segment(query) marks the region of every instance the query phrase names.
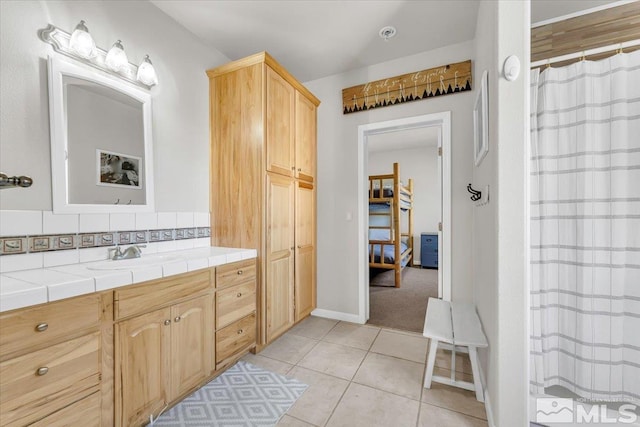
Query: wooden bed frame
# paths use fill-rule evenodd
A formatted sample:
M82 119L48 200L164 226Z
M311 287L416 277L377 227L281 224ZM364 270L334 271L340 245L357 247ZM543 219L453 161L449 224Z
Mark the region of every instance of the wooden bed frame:
M369 176L369 203L381 204L390 203L390 208L388 212L369 212L369 215L389 216L388 226L375 226L369 225L369 230L376 229L389 230L390 240L369 240L369 268L395 269L395 288L401 288L401 275L403 260L408 266L411 262L413 257L413 179L408 179L408 186L403 186L400 181L399 167L398 163L393 163L393 174ZM401 201L408 203L408 233L401 233ZM385 262L384 251L385 246L394 246L394 263ZM384 184L393 181L393 197L384 197ZM401 243L403 238L407 238L407 249L401 253ZM380 255L378 260L375 259L374 250L376 246L380 246ZM375 190L379 190L376 198Z

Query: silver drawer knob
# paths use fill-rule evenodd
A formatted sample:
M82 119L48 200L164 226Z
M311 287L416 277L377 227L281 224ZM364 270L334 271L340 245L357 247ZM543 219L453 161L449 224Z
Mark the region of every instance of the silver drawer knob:
M243 270L238 270L237 273L238 275L242 275L243 274Z
M165 322L163 322L165 326L166 326L170 325L171 321L172 320L167 319L165 320L163 321Z
M39 376L43 376L47 374L49 370L49 368L47 367L40 367L36 372L37 375Z
M46 323L39 323L35 328L36 331L39 332L43 332L47 330L48 328L48 324Z
M244 332L243 329L241 329L237 331L238 336L239 335L243 333Z
M178 316L174 318L174 322L180 322L181 318L182 317Z
M239 298L242 296L242 293L238 292L236 296Z

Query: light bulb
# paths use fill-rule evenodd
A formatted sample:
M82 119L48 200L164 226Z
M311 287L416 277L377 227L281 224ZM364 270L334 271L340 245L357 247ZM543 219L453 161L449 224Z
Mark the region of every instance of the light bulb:
M84 58L90 58L95 56L96 45L92 37L89 33L88 29L85 25L85 21L81 20L79 24L75 28L70 39L69 46L80 56Z
M149 58L149 55L146 55L141 64L139 65L137 75L137 79L144 84L148 86L158 85L158 80L156 72Z
M117 40L107 54L105 59L105 63L108 68L114 71L118 72L126 70L128 63L128 59L124 50L121 40Z

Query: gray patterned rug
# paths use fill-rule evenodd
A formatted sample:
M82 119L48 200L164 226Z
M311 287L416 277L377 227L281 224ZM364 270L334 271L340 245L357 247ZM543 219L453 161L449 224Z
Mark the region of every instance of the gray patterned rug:
M294 379L270 372L243 361L238 363L182 401L153 422L153 426L167 426L176 427L180 426L215 427L258 427L275 426L280 418L304 392L308 386Z

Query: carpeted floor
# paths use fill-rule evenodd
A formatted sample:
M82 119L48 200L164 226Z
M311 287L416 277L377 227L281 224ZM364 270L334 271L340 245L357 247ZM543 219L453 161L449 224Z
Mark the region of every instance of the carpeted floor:
M421 333L423 329L428 297L438 297L438 271L436 270L407 267L403 269L402 284L400 288L394 288L394 270L383 271L370 278L370 317L368 324Z

